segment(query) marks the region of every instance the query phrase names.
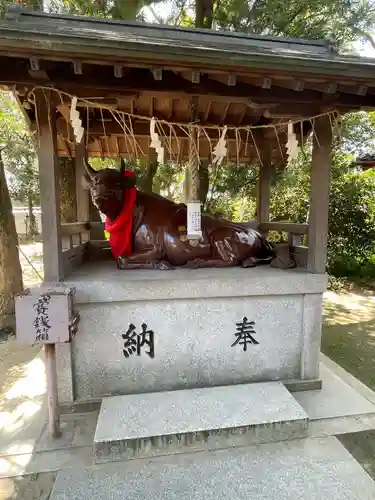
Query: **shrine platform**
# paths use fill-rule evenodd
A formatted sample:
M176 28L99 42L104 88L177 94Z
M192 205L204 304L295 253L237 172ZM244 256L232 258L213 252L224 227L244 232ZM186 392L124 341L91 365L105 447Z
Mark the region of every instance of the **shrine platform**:
M58 359L59 397L61 402L98 401L107 396L237 384L254 382L283 381L293 391L320 387L319 364L323 293L326 289L327 279L326 275L310 274L301 269L279 270L267 266L249 269L238 268L161 271L120 271L112 261L84 265L72 274L64 283L76 287L77 304L81 317L78 334L71 344L57 346ZM154 334L154 357L150 357L150 346L140 338L139 351L126 357L124 353L125 341L123 335L141 334L143 323L146 331ZM129 325L134 325L134 331L128 333Z

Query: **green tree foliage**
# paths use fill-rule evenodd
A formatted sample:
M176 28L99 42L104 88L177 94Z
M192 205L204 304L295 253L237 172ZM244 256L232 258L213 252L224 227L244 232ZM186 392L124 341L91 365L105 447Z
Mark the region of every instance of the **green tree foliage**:
M36 153L36 146L34 137L28 129L21 111L13 95L8 92L0 93L0 130L2 130L2 141L6 146L3 151L3 159L7 175L8 187L12 198L28 205L28 217L29 221L28 228L28 237L34 237L36 233L36 221L33 209L34 205L39 203L40 192Z
M29 8L33 10L43 10L44 4L43 0L12 0L14 1L1 0L0 3L0 18L4 15L7 5L11 4L15 4L19 5L23 7Z
M343 141L341 146L343 151L347 153L352 153L356 155L361 155L367 153L375 153L375 112L362 112L355 113L348 113L343 121Z
M342 48L349 42L361 37L368 39L374 24L374 2L370 0L357 0L349 2L345 0L328 0L324 2L317 0L293 0L286 2L279 0L254 0L250 2L246 0L224 0L218 2L214 14L214 18L220 28L253 33L293 37L300 37L312 39L330 39L338 47Z
M0 331L5 329L14 327L14 309L13 294L20 292L23 286L22 279L22 272L20 264L18 249L18 240L14 218L6 178L3 157L9 158L15 142L15 135L23 133L23 126L22 122L19 118L19 111L11 102L9 95L5 94L0 94L0 202Z
M84 15L101 18L122 19L132 20L137 19L142 20L142 9L163 0L76 0L52 0L49 4L48 10L53 12L74 14L79 15Z
M346 276L352 278L375 278L375 172L371 170L361 173L347 171L348 161L344 161L336 165L331 188L329 223L329 235L328 258L330 272L336 276Z
M366 172L356 171L352 165L352 155L346 154L336 147L333 153L329 213L328 268L332 275L362 278L366 277L375 278L375 172L371 170ZM300 154L296 160L286 168L282 176L272 190L271 207L271 220L288 220L304 224L308 221L311 154ZM349 123L353 120L353 116L347 116ZM347 140L351 140L348 128L347 131Z

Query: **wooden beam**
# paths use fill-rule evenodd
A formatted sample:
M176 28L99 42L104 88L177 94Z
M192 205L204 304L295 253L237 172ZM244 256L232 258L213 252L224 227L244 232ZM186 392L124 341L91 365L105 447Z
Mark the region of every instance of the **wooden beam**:
M212 101L209 101L207 104L204 114L204 123L207 123L209 116L211 111Z
M325 273L326 267L328 228L329 197L332 143L332 131L330 121L327 116L322 116L315 120L314 127L314 135L312 155L311 183L310 194L309 224L308 237L308 271L317 274Z
M89 230L89 227L88 222L75 222L71 223L65 223L61 224L61 232L62 236L71 236L76 235Z
M97 137L97 140L100 152L100 156L102 160L105 158L103 146L101 138L101 136Z
M262 232L274 231L279 232L284 232L295 235L303 235L308 233L308 224L301 224L288 222L284 222L280 221L281 222L264 222L260 224L260 228Z
M85 173L84 160L86 155L86 151L85 136L84 136L79 144L76 144L75 150L76 156L75 162L76 180L76 189L77 211L77 215L76 219L80 222L84 222L89 221L90 217L89 212L89 190L84 188L83 183Z
M247 110L248 109L245 105L239 114L238 117L238 123L237 121L236 126L238 126L242 125L243 120Z
M229 101L225 106L222 117L221 116L221 121L223 125L225 124L227 116L231 103Z
M236 86L232 87L218 81L212 80L206 75L201 75L201 80L199 84L195 84L185 78L170 71L163 71L162 80L155 80L150 70L138 68L129 70L129 77L125 80L116 78L113 73L113 67L103 66L100 72L93 73L92 69L88 68L84 75L74 75L73 71L69 70L69 65L56 64L47 69L50 84L77 95L82 88L86 93L90 88L96 91L102 91L123 93L130 92L151 92L155 95L161 92L176 97L191 95L214 95L223 98L252 101L260 104L283 103L303 103L328 104L327 99L328 95L318 91L305 89L299 93L287 88L272 85L272 89L263 88L256 85L242 82L237 80ZM333 96L335 105L346 105L356 108L363 106L375 106L375 98L370 94L365 96L345 93ZM15 67L7 67L3 72L9 80L3 82L4 84L17 83L24 85L36 85L30 77L24 67L15 65Z
M60 194L59 179L59 167L58 158L56 152L56 132L55 109L52 103L52 97L50 92L44 92L36 90L35 95L36 104L38 111L38 116L39 146L38 150L39 166L40 190L41 196L43 247L44 282L57 282L63 279L63 268L61 242Z
M168 119L168 120L173 121L174 109L174 101L175 100L171 99L169 101Z

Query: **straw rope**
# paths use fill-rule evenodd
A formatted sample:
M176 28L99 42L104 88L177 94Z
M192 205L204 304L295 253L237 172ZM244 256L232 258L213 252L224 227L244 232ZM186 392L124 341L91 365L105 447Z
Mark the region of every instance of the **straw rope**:
M181 139L177 134L178 130L189 142L189 197L196 197L199 187L199 153L200 141L206 141L209 146L209 151L212 159L214 148L225 126L215 125L202 125L193 121L189 124L154 118L157 132L170 161L180 162L181 158ZM238 165L242 156L247 154L249 147L254 149L258 160L262 164L261 149L257 144L256 138L258 130L272 130L276 137L278 149L284 159L283 142L279 136L283 134L287 135L286 129L290 122L302 131L302 122L310 121L313 135L316 140L315 127L315 119L325 116L329 119L334 136L341 138L341 118L339 112L334 110L307 117L300 118L295 120L281 120L277 123L243 126L227 126L227 131L233 131L234 137L235 154L231 153ZM145 154L135 135L133 125L134 121L150 123L153 118L119 110L112 106L84 98L77 98L77 105L86 109L86 119L88 128L89 109L95 108L100 110L102 122L104 139L107 152L109 153L110 147L102 111L107 111L119 125L122 130L127 154L133 157L137 160ZM36 86L27 94L26 99L35 104L35 93L39 92L46 98L54 92L62 103L67 100L72 100L74 96L64 91L49 86ZM209 131L217 131L217 139L209 136ZM38 114L36 108L36 118L38 130ZM86 142L90 131L86 130ZM70 134L68 129L68 141L70 138ZM301 148L303 137L301 136ZM177 153L173 152L177 149Z

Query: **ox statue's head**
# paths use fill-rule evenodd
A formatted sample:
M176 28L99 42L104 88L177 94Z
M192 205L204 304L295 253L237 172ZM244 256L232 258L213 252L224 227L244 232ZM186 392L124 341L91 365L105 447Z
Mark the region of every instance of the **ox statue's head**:
M124 159L121 159L121 166L120 170L112 169L109 168L97 171L91 167L87 159L84 162L86 173L85 178L85 182L90 192L93 203L98 209L101 212L113 220L120 214L124 201L124 190L128 187L134 187L135 183L135 177L124 177L125 167Z

